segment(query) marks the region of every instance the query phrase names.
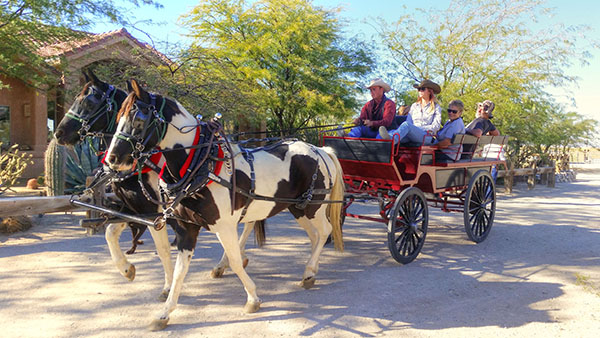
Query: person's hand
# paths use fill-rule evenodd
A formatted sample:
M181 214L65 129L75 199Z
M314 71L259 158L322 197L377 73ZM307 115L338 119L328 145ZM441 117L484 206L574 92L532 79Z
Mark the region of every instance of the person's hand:
M357 126L360 125L361 125L361 120L359 118L355 118L353 121L353 124Z
M364 125L368 127L372 127L373 125L373 121L369 120L364 120Z

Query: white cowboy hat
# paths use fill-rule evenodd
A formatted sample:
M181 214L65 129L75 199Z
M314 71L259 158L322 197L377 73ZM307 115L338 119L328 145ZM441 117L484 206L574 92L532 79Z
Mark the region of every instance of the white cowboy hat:
M367 86L365 87L368 89L372 87L377 86L382 87L386 93L390 91L391 89L390 85L385 82L380 78L378 78L371 80L371 83Z

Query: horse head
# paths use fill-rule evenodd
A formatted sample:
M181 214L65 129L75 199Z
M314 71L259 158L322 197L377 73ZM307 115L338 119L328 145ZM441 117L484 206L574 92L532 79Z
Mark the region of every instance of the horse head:
M117 116L117 129L107 152L106 162L112 169L121 171L130 170L140 159L153 149L157 147L163 148L173 148L178 141L173 142L172 137L182 132L183 125L190 122L191 115L176 101L157 94L149 93L140 86L136 80L131 80L129 87L130 92L124 102ZM192 124L196 124L196 120L192 117Z
M127 94L123 91L98 79L92 71L83 72L86 82L86 84L71 106L58 126L54 135L60 145L74 145L88 135L93 135L100 132L112 133L117 113L121 105Z

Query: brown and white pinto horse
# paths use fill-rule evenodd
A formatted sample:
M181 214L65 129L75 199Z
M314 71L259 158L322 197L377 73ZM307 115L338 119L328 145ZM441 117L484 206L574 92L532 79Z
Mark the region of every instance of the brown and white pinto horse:
M160 312L150 325L151 330L160 330L167 326L170 314L176 307L186 273L193 255L199 231L205 228L216 234L228 257L231 268L240 279L247 293L246 313L258 311L261 302L256 292L256 286L243 268L241 255L236 228L238 223L265 219L287 209L307 233L312 244L310 257L306 265L301 283L307 289L313 286L318 269L318 260L328 236L331 232L337 249L343 251L342 235L340 225L341 203L323 203L323 201L342 201L344 192L341 166L330 148L320 148L300 141L290 140L272 146L249 150L234 144L228 149L221 145L217 155L204 156L210 161L224 161L225 170L210 169L196 178L206 183L189 192L174 209L173 214L179 220L176 228L178 252L173 281L168 299ZM194 172L194 168L187 167L193 154L219 136L212 132L210 126L215 124L200 123L177 102L168 98L150 95L133 80L132 85L133 89L121 109L116 133L107 152L107 162L113 170L129 170L136 162L135 148L151 149L157 146L164 151L166 163L163 169L166 183L175 184L187 175L186 170ZM310 192L316 193L312 196L312 202L303 204L297 201ZM234 177L238 189L232 192ZM219 168L218 162L209 168ZM275 197L271 200L262 197Z
M86 137L102 137L107 144L111 141L114 130L117 114L128 93L99 80L91 71L84 73L87 83L79 94L58 126L54 135L60 145L74 145ZM162 208L145 197L139 182L140 177L147 192L154 199L158 199L158 173L151 170L143 170L141 176L131 176L122 180L113 181L111 185L118 198L123 202L123 212L133 214L150 214L161 212ZM128 223L124 222L110 223L106 229L105 236L112 259L120 273L129 280L133 280L135 276L135 266L130 263L120 248L119 239ZM159 300L166 301L173 279L173 265L170 256L170 248L166 227L156 231L152 226L150 230L159 257L164 269L165 281ZM264 241L264 230L262 221L255 224L246 222L240 243L242 253L244 251L246 240L255 225L255 234L259 247ZM215 277L220 277L228 266L228 262L225 252L219 263L213 269L211 275ZM133 228L137 228L139 235L146 229L146 225L136 224L128 224ZM244 252L244 264L248 263ZM169 220L170 224L175 224L175 220Z

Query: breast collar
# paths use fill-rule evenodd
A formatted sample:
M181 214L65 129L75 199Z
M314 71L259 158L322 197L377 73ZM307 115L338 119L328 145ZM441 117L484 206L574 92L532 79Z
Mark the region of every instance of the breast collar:
M167 184L167 190L178 190L180 183L191 180L196 182L201 181L206 181L200 186L194 190L197 190L214 182L208 179L208 173L210 172L218 176L220 173L223 165L224 153L220 144L215 143L212 147L202 148L197 146L207 141L207 136L202 133L203 126L196 126L194 141L185 162L179 170L179 174L180 178L179 182L172 184ZM160 179L166 184L165 178L167 165L165 162L159 174ZM198 163L206 156L206 151L210 152L209 157L202 163ZM187 177L194 172L194 178ZM197 165L201 167L196 169Z

